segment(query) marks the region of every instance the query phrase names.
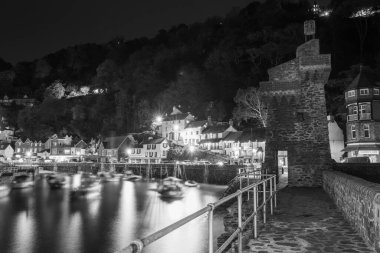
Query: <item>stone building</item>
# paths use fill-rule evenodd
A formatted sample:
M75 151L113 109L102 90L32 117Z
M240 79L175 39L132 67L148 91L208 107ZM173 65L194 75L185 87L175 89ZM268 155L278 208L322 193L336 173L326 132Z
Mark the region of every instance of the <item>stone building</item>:
M328 79L331 68L331 59L329 54L320 54L319 40L314 38L315 28L315 21L305 21L305 37L312 35L312 39L299 46L296 51L296 58L268 70L269 81L261 82L260 87L268 108L268 130L265 157L265 166L274 173L278 173L279 153L288 155L288 186L321 186L321 171L327 167L330 159L329 140L326 119L326 107L324 86Z
M347 157L361 157L365 156L369 157L371 162L377 163L380 162L380 86L380 82L376 82L374 77L365 70L361 70L360 72L347 88L345 91L345 99L347 111L347 121L346 125L347 135L347 146L345 150L347 153Z

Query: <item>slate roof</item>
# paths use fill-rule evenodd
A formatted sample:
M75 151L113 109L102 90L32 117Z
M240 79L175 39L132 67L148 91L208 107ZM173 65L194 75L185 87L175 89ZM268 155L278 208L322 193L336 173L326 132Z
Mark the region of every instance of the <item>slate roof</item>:
M163 121L169 121L178 120L182 120L186 119L189 115L188 113L181 113L179 114L169 115L165 117Z
M187 124L185 128L185 129L190 128L196 128L204 126L208 121L207 120L204 120L200 121L192 121Z
M157 139L151 139L145 140L140 144L159 144L163 142L166 138L159 138Z
M11 144L9 143L1 143L0 146L0 150L4 150Z
M362 70L360 72L354 79L346 89L346 91L356 89L363 88L367 88L380 87L380 86L379 82L375 82L375 78L373 74L368 73L368 71Z
M222 124L209 126L202 131L202 134L213 133L222 133L230 127L230 126L227 122L226 124Z
M239 132L230 132L224 139L223 137L223 141L231 141L235 142L238 141L239 137L244 133L241 131L237 131Z
M103 141L103 145L105 149L116 149L120 147L120 146L124 141L127 137L128 136L115 136L113 137L108 137Z

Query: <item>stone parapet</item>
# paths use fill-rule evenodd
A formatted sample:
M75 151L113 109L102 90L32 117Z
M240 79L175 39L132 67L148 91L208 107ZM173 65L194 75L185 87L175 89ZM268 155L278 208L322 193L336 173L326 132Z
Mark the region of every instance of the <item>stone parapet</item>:
M364 241L376 249L376 252L380 252L380 184L372 183L359 178L335 171L323 171L323 188L330 196L334 201L339 209L342 211L344 216L360 234Z

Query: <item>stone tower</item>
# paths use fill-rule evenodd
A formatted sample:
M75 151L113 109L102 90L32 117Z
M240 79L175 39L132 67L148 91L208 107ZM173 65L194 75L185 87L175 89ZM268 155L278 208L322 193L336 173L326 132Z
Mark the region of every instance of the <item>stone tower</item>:
M320 54L319 40L313 38L298 47L296 53L296 58L268 70L269 81L260 83L260 89L268 106L268 130L265 166L277 174L277 165L278 151L287 151L288 157L288 186L321 186L321 171L327 167L330 157L328 131L324 86L328 80L331 68L331 59L329 54ZM311 34L310 29L315 32L315 21L305 21L305 38Z

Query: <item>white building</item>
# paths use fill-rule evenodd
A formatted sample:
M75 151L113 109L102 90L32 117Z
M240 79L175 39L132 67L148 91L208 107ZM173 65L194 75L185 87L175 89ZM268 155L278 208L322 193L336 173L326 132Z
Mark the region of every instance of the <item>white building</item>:
M166 138L170 141L173 141L174 143L182 145L183 143L183 137L181 133L185 128L187 124L188 124L192 121L194 121L194 116L189 113L182 113L178 108L174 106L173 109L172 113L164 118L160 127L159 130L160 135L164 138Z
M215 153L224 154L223 139L224 138L231 132L235 132L237 131L233 126L232 120L228 123L217 123L210 126L208 126L203 130L201 135L201 139L199 143L201 149L208 150Z
M14 150L11 145L10 143L1 143L0 146L0 157L1 155L4 159L5 160L11 160L14 154Z
M142 142L129 150L128 158L130 163L161 163L162 160L167 158L167 155L170 148L168 140L165 138L161 138L155 139L152 136Z
M208 123L208 121L204 120L202 121L193 121L189 122L181 132L181 135L183 139L183 143L184 145L193 146L198 146L201 139L201 135L203 130L207 127Z
M335 120L333 116L329 115L328 117L327 115L328 125L329 142L330 146L331 158L335 160L336 162L340 162L342 156L344 152L343 150L344 148L344 137L342 129L339 127Z

